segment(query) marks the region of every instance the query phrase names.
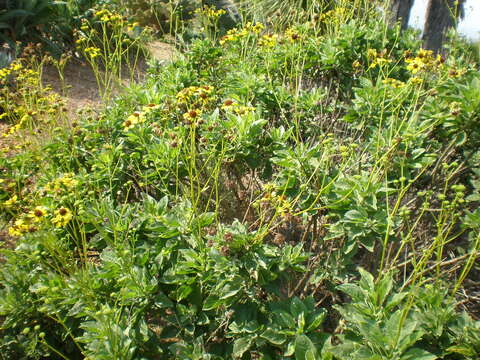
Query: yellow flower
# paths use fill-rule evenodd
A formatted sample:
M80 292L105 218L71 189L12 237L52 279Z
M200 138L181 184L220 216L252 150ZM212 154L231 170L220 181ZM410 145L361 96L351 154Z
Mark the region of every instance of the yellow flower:
M12 236L21 236L25 233L28 232L29 228L28 224L22 219L17 219L19 220L16 220L13 226L8 229L9 234Z
M124 131L128 131L133 128L134 128L137 123L137 122L130 119L130 117L125 121L123 123Z
M34 209L29 212L28 216L34 220L34 222L38 222L40 221L48 214L47 209L46 207L42 206L36 206Z
M384 84L389 85L396 89L401 88L405 86L405 83L399 80L391 78L386 78L388 79L384 79L383 82Z
M100 49L96 47L88 47L84 50L86 54L87 55L92 59L96 58L96 57L100 56Z
M136 111L134 113L127 118L127 120L129 120L135 123L141 123L145 122L145 117L144 113Z
M15 62L17 63L13 63L11 67L13 71L18 71L22 69L23 67L21 63L19 62Z
M183 118L187 121L189 122L193 122L200 116L200 112L196 110L191 110L183 114Z
M296 30L292 28L288 28L285 32L285 35L289 41L294 42L296 42L300 40L300 35Z
M377 51L374 49L369 49L368 48L367 53L368 58L375 59L377 56Z
M407 70L408 70L413 74L415 75L416 74L421 70L425 68L425 64L424 63L421 59L417 58L413 58L415 59L407 60L408 65L407 66Z
M58 228L63 227L69 223L73 216L72 212L67 208L63 207L55 211L55 217L52 219L52 223Z
M10 199L7 200L2 204L6 207L11 207L18 202L18 198L17 195L15 195L10 198Z
M250 112L252 112L256 109L254 107L242 106L237 106L233 109L235 113L239 115L243 115Z
M144 113L148 113L152 111L156 110L160 108L160 105L157 105L152 103L150 104L149 104L143 107L142 109Z
M418 77L413 77L409 79L409 81L410 83L415 85L420 84L424 83L423 82L423 79L422 79Z
M78 180L77 180L72 177L74 175L65 175L65 176L58 179L57 178L58 183L64 186L68 189L71 189L77 186L78 184Z
M215 7L206 5L203 9L199 9L195 10L195 13L200 14L202 14L214 20L218 19L220 16L226 14L226 10L222 9L218 9L218 11Z
M269 48L274 47L277 43L277 41L278 35L274 34L265 34L267 35L263 35L259 42L259 45L262 46Z
M258 34L264 29L264 25L261 23L257 23L251 27L252 32L256 34Z
M226 99L228 100L225 100L221 108L224 110L228 110L232 109L236 105L235 101L231 99Z

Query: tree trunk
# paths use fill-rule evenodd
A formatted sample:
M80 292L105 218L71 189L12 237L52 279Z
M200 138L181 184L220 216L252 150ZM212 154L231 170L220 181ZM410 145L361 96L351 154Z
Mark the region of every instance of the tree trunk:
M390 26L395 25L399 20L401 25L402 30L407 28L410 16L411 10L413 6L414 0L391 0L390 7L389 22Z
M429 0L426 17L423 38L425 48L438 52L441 48L443 43L446 39L446 34L449 29L456 26L458 19L463 16L463 10L464 0L457 1L453 0Z

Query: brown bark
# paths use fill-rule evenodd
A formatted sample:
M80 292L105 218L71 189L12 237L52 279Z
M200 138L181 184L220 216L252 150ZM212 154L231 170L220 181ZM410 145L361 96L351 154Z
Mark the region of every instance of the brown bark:
M411 10L413 6L414 0L391 0L390 6L389 23L392 26L396 24L399 20L402 30L407 28L410 16Z
M446 39L446 34L449 29L455 27L459 18L463 16L463 10L464 0L457 1L453 0L429 0L426 17L423 38L425 48L437 52L441 49L442 45Z

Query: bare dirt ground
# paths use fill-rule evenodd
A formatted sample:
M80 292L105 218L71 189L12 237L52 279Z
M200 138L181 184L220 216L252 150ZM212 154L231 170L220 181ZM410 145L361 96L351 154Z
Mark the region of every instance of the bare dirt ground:
M63 95L67 102L70 114L81 108L86 107L96 108L100 105L102 101L94 73L87 63L76 60L71 60L64 69L64 81L67 89L62 89L62 83L59 75L57 69L51 66L44 69L43 78L44 85L51 85L54 91ZM176 51L173 45L158 41L154 41L147 47L153 59L160 61L167 62L174 59ZM145 75L147 67L147 60L141 59L138 63L134 79L141 82ZM125 78L124 85L127 85L131 74L125 73L124 78Z

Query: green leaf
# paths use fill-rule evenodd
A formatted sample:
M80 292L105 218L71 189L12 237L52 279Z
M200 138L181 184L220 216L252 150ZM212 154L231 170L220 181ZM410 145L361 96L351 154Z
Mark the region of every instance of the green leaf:
M337 286L337 289L343 292L349 296L354 302L358 302L363 300L366 296L365 292L358 286L354 284L344 284Z
M252 339L251 337L243 337L236 340L235 341L233 345L233 353L234 357L239 358L241 358L245 352L249 349L250 345L251 345Z
M362 268L359 268L358 270L361 276L361 278L359 282L359 285L365 290L370 291L368 292L373 292L375 288L374 283L374 277L368 272Z
M423 349L419 348L410 348L401 358L401 360L434 360L439 358L435 355Z
M290 307L290 311L291 313L294 317L298 317L302 312L305 313L307 313L307 309L303 302L297 297L294 297L291 301Z
M296 324L294 319L291 315L284 311L278 311L277 314L276 314L280 324L282 327L292 329L292 328L296 328Z
M456 345L448 348L447 351L450 353L455 353L470 357L472 357L476 355L476 353L473 349L466 345Z
M406 297L407 293L396 293L398 294L394 294L388 301L385 306L385 311L387 312L393 310L393 308L400 304L403 300Z
M295 360L314 360L318 358L317 353L315 346L308 336L304 335L297 335L295 342Z
M162 308L169 307L173 307L173 303L172 302L163 292L159 291L156 295L154 299L154 302L157 307Z
M377 301L377 305L382 305L391 291L393 285L393 281L391 276L390 275L386 275L386 277L381 280L377 285L376 289Z
M308 327L307 326L307 331L311 331L315 330L320 327L320 326L323 322L326 316L326 311L323 309L316 314L312 316L313 318L314 319L310 321Z
M221 292L221 299L226 299L236 295L236 294L242 290L242 285L241 281L239 278L235 279L234 280L234 281L230 283L227 283L223 288Z
M211 310L216 308L219 307L222 303L218 296L214 295L209 295L211 296L208 296L204 303L203 308L203 310Z
M176 300L179 301L180 301L186 298L193 290L193 289L191 286L187 285L183 285L179 287L176 293Z
M261 337L265 339L271 343L275 345L281 345L285 342L287 338L285 335L278 332L271 328L267 328L263 333Z

